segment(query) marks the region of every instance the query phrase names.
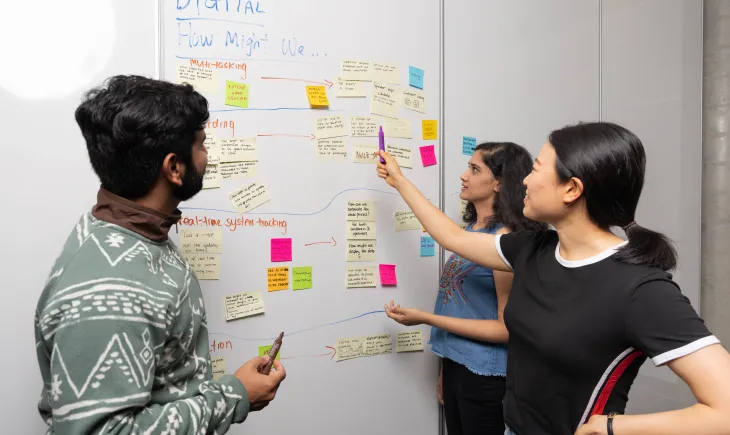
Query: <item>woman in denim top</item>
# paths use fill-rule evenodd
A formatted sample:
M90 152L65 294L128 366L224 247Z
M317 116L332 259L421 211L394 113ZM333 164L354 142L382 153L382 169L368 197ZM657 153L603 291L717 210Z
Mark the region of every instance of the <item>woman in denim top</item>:
M448 435L502 435L505 429L502 414L502 401L505 391L507 330L503 320L503 313L512 284L512 274L482 267L454 254L448 260L443 269L434 314L411 308L403 308L393 302L386 309L387 315L403 325L427 324L433 326L430 341L432 352L442 358L442 366L438 381L439 399L444 406ZM491 142L478 145L468 164L468 168L461 177L462 185L460 198L468 202L463 218L468 223L465 230L497 234L526 229L542 229L542 224L526 219L522 213L525 188L522 181L531 171L533 159L523 147L509 142Z

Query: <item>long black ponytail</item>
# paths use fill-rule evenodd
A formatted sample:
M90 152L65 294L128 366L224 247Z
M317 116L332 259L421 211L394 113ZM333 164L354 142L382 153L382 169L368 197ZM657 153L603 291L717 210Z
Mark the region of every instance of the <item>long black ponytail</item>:
M628 130L616 124L605 122L592 122L568 126L552 132L548 138L557 155L556 171L562 182L574 177L581 180L588 214L600 227L607 229L612 226L623 227L629 242L617 252L614 258L626 263L658 268L667 271L675 269L677 260L676 251L671 241L663 234L638 225L635 221L635 213L644 183L646 156L641 140Z

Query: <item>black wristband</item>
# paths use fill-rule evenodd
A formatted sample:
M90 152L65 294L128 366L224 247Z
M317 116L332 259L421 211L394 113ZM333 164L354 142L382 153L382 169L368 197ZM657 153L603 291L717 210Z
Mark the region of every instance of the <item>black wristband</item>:
M618 413L614 412L612 412L608 415L607 426L607 435L614 435L613 428L613 420L614 416Z

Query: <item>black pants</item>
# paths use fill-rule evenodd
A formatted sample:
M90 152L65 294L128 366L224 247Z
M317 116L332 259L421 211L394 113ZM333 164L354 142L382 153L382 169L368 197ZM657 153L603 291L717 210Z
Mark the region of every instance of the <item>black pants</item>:
M447 429L447 435L504 435L505 429L503 417L503 399L506 389L506 378L501 376L482 376L469 371L466 367L444 357L443 362L443 393L445 417Z

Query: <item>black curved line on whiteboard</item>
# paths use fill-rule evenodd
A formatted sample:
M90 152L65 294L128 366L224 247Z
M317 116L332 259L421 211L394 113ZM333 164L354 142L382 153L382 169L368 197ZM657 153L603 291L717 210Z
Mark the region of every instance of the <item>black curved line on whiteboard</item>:
M325 327L331 326L353 320L364 317L370 315L380 313L384 313L384 310L373 311L364 313L353 317L308 328L292 332L293 333L285 333L284 337L286 337L302 333ZM265 338L249 338L239 337L232 334L211 332L209 330L209 335L213 335L224 336L237 339L243 341L271 341L276 340L277 336Z
M367 188L350 188L342 191L336 194L325 207L318 211L310 213L296 213L274 212L258 212L246 213L246 215L276 215L299 216L312 216L323 212L330 207L337 197L349 191L356 191L361 190L372 191L390 195L399 196L399 194L391 192ZM188 207L178 207L182 210L193 210L212 211L235 214L241 214L240 212L228 210Z

